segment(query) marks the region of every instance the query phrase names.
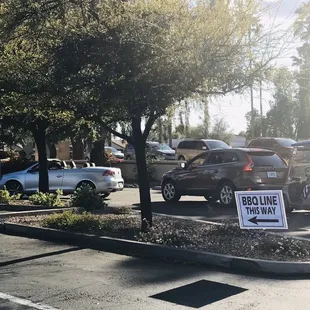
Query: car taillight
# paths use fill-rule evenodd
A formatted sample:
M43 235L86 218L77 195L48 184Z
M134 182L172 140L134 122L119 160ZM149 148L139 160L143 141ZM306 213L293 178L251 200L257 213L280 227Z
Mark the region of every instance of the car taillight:
M247 155L248 162L244 168L243 169L244 172L251 172L253 170L254 164L251 158Z
M106 170L103 174L103 176L114 176L115 174L115 172L111 170Z

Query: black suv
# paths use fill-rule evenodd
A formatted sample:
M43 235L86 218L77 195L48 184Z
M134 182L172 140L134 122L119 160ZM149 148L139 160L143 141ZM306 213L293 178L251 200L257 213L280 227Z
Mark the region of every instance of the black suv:
M202 153L186 163L182 163L179 168L174 169L163 175L161 186L163 198L168 202L175 202L179 200L182 195L203 196L209 201L215 201L219 200L223 205L230 205L234 204L234 192L237 190L247 190L282 189L285 183L287 177L288 169L286 162L273 151L258 149L235 149L212 150Z

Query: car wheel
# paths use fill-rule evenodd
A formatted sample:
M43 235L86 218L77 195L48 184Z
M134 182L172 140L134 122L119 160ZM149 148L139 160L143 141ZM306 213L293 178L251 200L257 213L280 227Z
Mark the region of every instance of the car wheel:
M181 154L178 158L179 161L185 161L185 157L182 155Z
M234 192L234 186L233 184L229 182L224 182L226 183L221 184L219 190L219 199L221 204L226 206L230 206L234 205L235 201Z
M170 180L168 180L164 182L162 186L162 195L165 201L168 202L176 202L180 200L181 196L181 195L178 194L174 182Z
M5 184L5 188L9 191L11 195L22 194L23 192L23 187L21 183L17 181L9 181Z
M110 195L110 193L105 193L100 195L103 199L109 197Z
M220 199L218 197L212 196L208 196L206 195L204 196L206 200L210 203L215 203Z
M95 185L91 182L89 181L82 181L77 185L76 189L82 188L88 186L93 189L96 189Z

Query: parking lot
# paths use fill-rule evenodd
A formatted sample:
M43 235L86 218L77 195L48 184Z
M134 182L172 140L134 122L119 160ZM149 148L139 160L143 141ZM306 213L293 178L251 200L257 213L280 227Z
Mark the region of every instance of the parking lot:
M225 207L217 203L213 204L209 204L204 197L196 197L184 196L178 203L168 204L164 201L159 190L151 190L152 208L153 212L155 213L186 218L195 220L212 221L216 222L226 220L238 221L237 212L236 208ZM301 237L310 239L310 211L295 211L291 214L287 214L289 230L287 231L283 231L283 233L293 236ZM106 201L112 206L132 206L134 209L139 210L139 189L135 188L126 188L121 192L113 193Z
M310 281L306 279L292 278L263 278L247 274L236 274L210 267L177 264L149 259L147 260L104 252L24 238L0 235L0 272L1 276L0 299L0 310L91 310L95 309L116 310L150 310L154 309L177 310L196 309L221 310L280 310L303 309L310 301L309 293Z

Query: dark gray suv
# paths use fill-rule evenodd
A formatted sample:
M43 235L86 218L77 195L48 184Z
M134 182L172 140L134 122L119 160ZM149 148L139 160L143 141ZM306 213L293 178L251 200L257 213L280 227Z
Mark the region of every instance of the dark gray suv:
M257 149L224 149L222 150L213 150L202 153L186 163L182 163L180 167L172 170L163 175L161 186L163 198L168 202L176 202L180 199L182 195L203 196L209 201L215 201L219 200L223 205L230 205L234 204L234 192L237 190L247 190L282 189L285 183L287 177L288 169L286 162L273 151Z

